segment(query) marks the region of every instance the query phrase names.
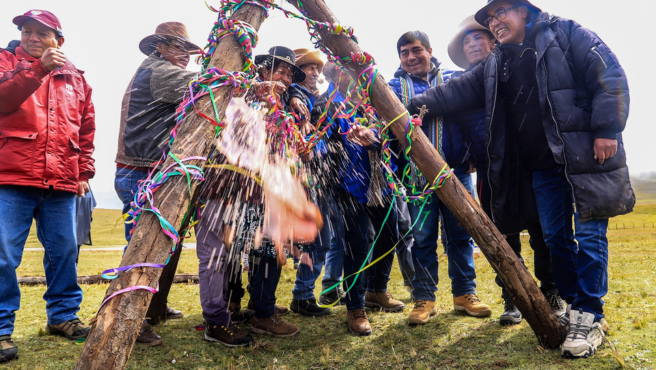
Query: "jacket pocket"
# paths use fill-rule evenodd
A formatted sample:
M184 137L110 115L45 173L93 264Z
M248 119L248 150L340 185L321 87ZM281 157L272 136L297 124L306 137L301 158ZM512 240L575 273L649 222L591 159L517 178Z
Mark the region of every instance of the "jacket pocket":
M7 129L0 129L0 172L32 175L36 146L36 139L39 132L21 130Z
M79 173L79 158L81 151L78 143L71 138L69 138L69 145L68 150L66 156L66 160L64 168L65 170L65 177L71 180L78 181Z

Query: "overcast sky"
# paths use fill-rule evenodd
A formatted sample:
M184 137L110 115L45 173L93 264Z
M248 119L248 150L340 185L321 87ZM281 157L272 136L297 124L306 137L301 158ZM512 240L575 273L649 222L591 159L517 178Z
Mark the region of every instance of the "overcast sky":
M0 46L4 47L11 39L20 39L20 33L12 22L13 17L32 9L50 10L60 19L66 40L62 50L78 68L85 71L85 77L93 89L93 98L96 109L96 177L90 182L101 208L118 208L120 204L113 188L121 99L132 76L145 57L138 49L139 40L154 32L157 24L168 21L181 21L188 27L191 39L203 47L217 15L206 8L204 0L171 1L167 0L117 0L110 2L71 0L28 0L24 1L3 1L0 17ZM656 2L640 0L610 1L599 0L535 0L534 4L544 11L574 20L597 33L615 53L627 73L631 94L630 116L624 135L629 167L632 174L656 171L653 155L656 133L653 115L655 80L654 74L653 29L648 28L656 13ZM447 53L447 46L461 21L484 5L487 0L410 0L398 1L376 0L327 0L328 4L342 24L353 27L363 49L373 55L383 76L389 81L399 64L396 43L401 34L409 30L419 29L427 33L431 39L434 54L445 68L455 68ZM254 53L263 55L270 46L281 45L293 48L312 47L303 21L285 18L280 11L272 11L259 32L260 43ZM219 6L219 1L207 0L208 4ZM198 66L190 65L189 69L198 70Z

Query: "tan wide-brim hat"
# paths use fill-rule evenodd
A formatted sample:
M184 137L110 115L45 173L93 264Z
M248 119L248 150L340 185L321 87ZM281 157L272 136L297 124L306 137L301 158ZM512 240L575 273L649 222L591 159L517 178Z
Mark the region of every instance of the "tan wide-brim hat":
M484 26L484 22L488 17L488 10L496 6L501 0L488 0L488 4L478 11L475 15L475 20L480 24ZM511 2L513 2L513 6L520 3L525 5L534 12L538 13L542 12L540 8L534 5L528 0L515 0Z
M319 70L322 70L324 63L321 57L321 53L319 50L311 51L305 48L300 48L302 49L297 49L293 50L296 55L296 66L300 67L307 64L317 64Z
M467 69L470 64L463 50L463 40L468 33L477 30L481 30L489 33L490 31L475 20L473 14L464 20L459 26L456 34L450 42L448 46L448 53L452 61L460 68Z
M156 45L159 42L164 42L172 40L176 40L184 43L190 54L199 54L201 49L198 45L194 44L189 38L186 26L182 23L178 22L166 22L157 26L155 33L144 38L139 44L139 48L144 54L149 55L155 51Z

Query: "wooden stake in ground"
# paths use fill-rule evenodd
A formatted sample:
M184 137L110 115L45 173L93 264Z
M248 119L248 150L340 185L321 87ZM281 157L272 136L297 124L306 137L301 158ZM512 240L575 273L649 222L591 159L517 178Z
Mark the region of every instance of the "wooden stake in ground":
M81 370L105 370L125 368L153 294L145 290L137 290L119 295L107 302L99 311L75 368ZM141 217L135 229L131 240L121 262L121 267L145 262L163 264L168 257L172 242L170 238L163 233L157 217L146 211ZM217 128L191 110L180 127L171 152L178 158L186 158L194 156L209 156ZM191 198L186 178L178 176L169 179L156 193L155 202L161 214L179 231ZM226 37L219 43L211 61L212 66L231 71L239 71L243 69L245 58L242 48L233 37ZM109 286L107 296L121 289L136 286L156 286L162 270L155 268L135 268L121 273ZM232 19L237 19L248 23L257 31L264 20L264 9L260 7L244 4L233 14ZM223 114L231 97L232 87L223 87L214 92L215 100L219 114ZM206 98L196 104L204 114L213 118L214 114L210 100ZM197 192L198 182L191 182L192 195ZM187 163L199 166L204 164L199 160ZM164 167L173 162L169 159Z
M563 329L531 275L484 212L455 176L450 176L442 187L436 190L437 195L447 206L476 242L513 297L515 303L535 333L541 345L546 348L557 348L562 342ZM446 164L421 130L415 130L411 137L412 143L411 158L427 179L435 179ZM379 72L371 93L372 103L381 117L389 123L406 110ZM359 46L347 36L330 34L328 30L318 29L325 46L334 54L343 58L350 57L352 52L361 53ZM298 8L300 2L307 15L314 21L338 24L337 20L323 0L303 0L295 1L287 0ZM404 116L389 127L397 138L406 138L405 129L408 118ZM352 77L356 79L366 67L352 62L347 64Z

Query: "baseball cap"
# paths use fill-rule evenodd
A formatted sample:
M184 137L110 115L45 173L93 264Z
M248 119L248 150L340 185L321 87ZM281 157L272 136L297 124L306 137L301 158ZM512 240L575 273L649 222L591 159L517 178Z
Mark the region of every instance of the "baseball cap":
M31 19L35 20L48 27L52 29L57 33L59 37L63 37L63 33L61 28L61 24L56 16L50 12L43 10L32 9L28 11L22 15L17 16L13 19L13 23L17 25L20 31L23 24L26 20Z

